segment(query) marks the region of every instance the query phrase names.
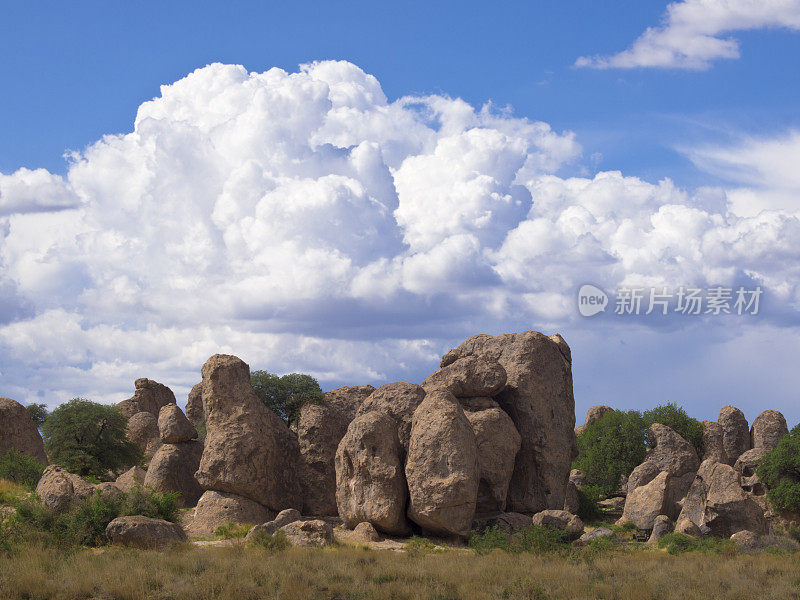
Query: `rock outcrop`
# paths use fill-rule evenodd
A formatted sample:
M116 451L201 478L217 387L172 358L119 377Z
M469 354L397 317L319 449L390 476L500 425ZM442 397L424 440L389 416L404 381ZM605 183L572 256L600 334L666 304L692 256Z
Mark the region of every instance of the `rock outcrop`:
M706 420L702 422L702 461L711 460L714 462L726 462L725 448L724 443L724 431L718 422Z
M658 541L666 535L672 532L674 525L671 519L665 515L660 515L655 518L648 544L657 544Z
M274 519L268 522L254 526L248 533L245 539L250 541L261 532L271 535L284 526L299 520L303 517L297 509L285 509L276 515Z
M339 414L342 414L348 423L354 419L361 405L376 389L370 385L359 385L357 386L346 386L325 392L324 397L324 403L335 408Z
M476 437L469 420L455 397L449 392L440 390L429 393L418 407L414 414L406 466L406 475L409 491L409 503L408 516L426 531L439 534L465 536L469 533L476 506L479 478Z
M11 399L5 398L0 398L0 455L5 455L10 448L32 457L45 464L48 462L41 437L36 426L30 416L27 409L19 403Z
M75 502L89 499L93 494L95 489L94 485L86 481L78 475L71 473L56 465L48 465L37 485L36 492L44 505L56 511L62 511L67 509Z
M334 540L332 525L323 520L308 520L306 521L295 521L286 525L281 528L285 534L287 539L293 546L304 547L319 547L332 544Z
M246 497L274 511L290 508L300 508L302 503L298 476L299 466L299 445L296 437L279 417L260 402L251 385L249 366L237 357L217 354L208 359L202 368L203 382L203 406L206 423L206 436L204 449L196 477L202 488Z
M159 431L157 414L154 416L151 412L141 411L129 417L126 426L126 437L140 449L145 459L149 460L157 450L161 443Z
M197 426L203 419L203 408L202 393L203 391L202 382L193 386L189 393L186 406L185 415L193 425Z
M725 453L725 462L729 465L733 465L739 456L751 448L750 443L750 430L746 419L743 413L738 409L732 406L726 405L720 411L718 418L718 422L723 431L723 442Z
M510 417L521 437L521 446L515 461L514 469L507 493L507 510L531 514L547 509L561 509L564 504L567 482L572 462L577 453L574 429L575 420L570 348L559 335L548 336L532 331L494 336L484 335L473 336L444 355L440 367L446 368L460 359L471 357L498 362L506 372L506 386L494 399Z
M132 397L117 404L116 407L122 414L129 418L140 412L148 412L157 418L160 410L164 405L177 403L174 394L167 386L152 380L143 378L135 380L135 391Z
M638 529L651 530L657 517L669 512L674 512L674 503L676 499L670 486L671 478L669 472L661 471L656 477L647 483L637 487L628 493L621 521L634 523Z
M608 412L613 412L614 408L604 405L598 405L590 408L587 412L584 424L575 428L575 434L578 435L583 432L585 428L598 421Z
M774 449L783 436L788 435L789 431L786 420L780 412L773 410L765 410L754 419L751 430L751 449L764 448L768 451Z
M422 386L426 393L437 391L443 391L448 392L457 398L488 397L498 394L505 386L507 377L504 368L494 359L484 356L468 356L458 359L430 375L423 381Z
M397 382L384 385L377 389L363 401L357 412L357 416L377 411L384 413L393 419L396 424L398 438L403 450L403 457L407 453L414 412L423 400L425 396L425 390L420 386L415 384L403 382Z
M352 528L361 522L368 522L385 533L401 536L409 531L405 515L408 495L402 460L403 450L399 439L397 422L382 411L377 410L357 416L349 425L346 433L340 442L335 457L337 512L347 527Z
M115 519L110 522L105 531L106 535L113 544L146 549L155 549L167 547L173 544L188 541L187 535L179 525L167 521L141 516L123 516Z
M123 492L128 492L136 486L143 486L146 475L146 471L139 466L135 466L126 471L117 478L115 482L116 486Z

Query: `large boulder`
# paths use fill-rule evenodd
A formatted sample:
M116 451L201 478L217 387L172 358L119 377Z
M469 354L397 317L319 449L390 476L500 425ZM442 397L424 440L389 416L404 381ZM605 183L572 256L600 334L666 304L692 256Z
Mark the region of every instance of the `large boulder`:
M467 356L457 360L433 373L423 381L422 386L428 394L434 391L446 391L458 398L483 397L493 396L501 391L505 386L507 377L504 369L496 360L483 356Z
M260 402L251 384L249 366L236 356L216 354L207 360L202 369L203 381L203 405L206 422L205 446L196 478L204 489L220 491L247 497L275 511L290 507L301 508L301 494L298 476L299 466L299 445L296 437L279 417Z
M163 444L156 452L150 461L144 482L144 486L163 493L180 493L179 504L185 507L195 506L204 491L195 477L203 451L203 445L195 440L176 444Z
M241 525L255 525L271 521L276 514L264 506L248 498L237 495L210 490L204 492L194 509L193 518L187 532L193 537L205 537L213 535L218 527L232 522Z
M786 420L780 412L773 410L765 410L754 419L751 430L751 448L764 448L769 451L775 448L780 440L786 435L788 435L789 431Z
M742 411L732 406L726 405L720 411L718 418L718 422L723 431L723 441L725 452L725 462L730 465L733 465L739 456L751 448L750 441L750 430L746 419Z
M334 540L332 525L323 520L310 520L306 521L295 521L280 528L285 534L287 539L293 546L304 547L319 547L332 544Z
M673 531L674 527L673 521L667 515L660 515L655 518L653 525L651 534L648 540L648 544L657 544L660 539Z
M711 460L715 462L726 462L725 448L724 443L724 432L721 426L717 422L704 420L702 423L702 460Z
M161 444L157 415L155 417L151 412L141 411L129 417L126 426L126 437L138 447L146 459L151 458Z
M161 442L165 444L175 444L190 441L197 438L198 434L196 429L176 404L170 404L163 407L159 413L158 424Z
M143 486L146 475L146 471L138 466L134 466L119 476L115 482L117 488L124 492L129 492L136 486Z
M186 406L185 414L189 421L196 426L203 420L202 382L193 386L189 393Z
M56 511L62 511L67 509L75 502L89 499L95 491L95 486L82 478L78 475L71 473L56 465L50 465L45 469L35 491L44 505Z
M614 410L612 407L605 405L598 405L590 408L587 412L584 424L575 428L576 435L579 435L587 427L600 420L605 414Z
M656 517L674 511L671 501L670 476L668 472L662 471L653 479L646 484L638 487L628 493L621 521L634 523L638 529L649 530L653 528Z
M378 529L388 534L405 535L409 530L405 515L408 495L401 456L403 452L398 435L396 422L384 412L376 411L358 415L348 426L346 433L340 442L335 456L336 494L338 513L347 527L352 528L362 521L370 522Z
M187 535L179 525L166 521L137 515L119 517L111 521L106 528L105 532L110 541L114 544L139 548L152 549L163 548L179 542L184 542L188 540Z
M476 510L480 513L505 510L507 492L513 471L515 458L521 444L521 438L509 416L492 400L489 407L479 410L464 410L474 432L477 446L479 474L479 484ZM468 406L461 402L465 409Z
M348 423L354 419L359 408L366 398L368 398L376 389L370 385L360 385L358 386L346 386L325 392L324 397L324 404L336 408L338 412L344 416Z
M4 455L10 448L37 459L44 464L48 462L41 437L36 426L25 407L12 399L0 398L0 455Z
M129 418L139 412L148 412L157 418L160 410L164 405L177 403L174 394L167 386L152 380L143 378L135 380L135 391L132 397L117 404L116 407L122 414Z
M745 491L753 493L756 497L763 497L766 493L766 487L761 483L756 471L759 463L770 450L766 447L762 446L751 449L744 453L739 457L734 465L734 470L740 475L740 484Z
M455 397L447 391L434 391L427 395L414 414L406 466L406 475L409 491L409 518L426 530L437 534L468 536L476 507L479 479L476 437L469 420Z
M559 335L547 336L532 330L517 334L505 334L496 336L482 335L473 336L454 349L445 354L441 362L442 369L465 357L487 358L499 362L507 374L506 386L495 398L512 420L521 437L521 446L517 456L507 495L507 510L531 514L546 509L561 509L564 504L566 487L572 462L577 454L574 426L575 421L570 348Z
M558 529L565 532L567 539L574 540L580 538L584 532L584 525L581 519L575 515L563 510L545 510L533 515L531 523L535 526L541 526L553 529Z
M425 397L425 390L420 386L412 383L402 382L397 382L384 385L377 389L361 403L357 412L357 416L377 411L382 412L395 420L398 438L403 449L403 454L407 452L414 412Z

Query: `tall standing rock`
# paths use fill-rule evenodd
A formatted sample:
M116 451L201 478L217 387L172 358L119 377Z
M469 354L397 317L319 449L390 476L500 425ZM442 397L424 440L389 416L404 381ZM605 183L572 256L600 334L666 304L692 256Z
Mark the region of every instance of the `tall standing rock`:
M475 433L463 410L454 396L448 392L436 391L427 395L414 414L406 466L406 475L409 491L409 518L426 530L439 534L466 536L469 532L476 507L479 479L477 447Z
M702 460L711 460L714 462L726 462L724 442L724 432L719 423L712 421L702 421L702 447L703 451Z
M30 416L27 409L19 403L11 399L5 398L0 398L0 455L4 454L10 449L26 454L46 464L48 462L41 437L36 426Z
M775 448L783 436L788 435L789 431L786 420L780 412L773 410L765 410L754 419L751 430L751 448L765 448L770 451Z
M485 357L500 363L507 375L506 387L495 398L512 420L521 437L521 447L517 455L507 497L507 510L522 513L533 514L545 509L561 509L564 504L567 483L572 462L578 453L574 430L575 418L571 366L571 353L568 345L559 335L547 336L532 330L517 334L505 334L496 336L482 335L473 336L445 355L440 363L443 368L462 358L470 356Z
M116 407L122 414L129 418L139 412L149 412L157 418L161 408L167 404L176 403L174 393L166 385L145 378L135 379L135 391L132 397L117 404Z
M727 405L722 407L718 417L718 422L723 431L723 441L725 452L725 462L730 465L733 465L740 455L750 449L750 430L746 419L743 413L738 409L731 406Z
M340 442L335 456L336 498L339 514L347 527L352 528L362 522L368 522L378 529L388 534L403 535L409 531L405 513L408 493L403 468L402 456L404 452L399 440L397 423L384 412L376 410L357 416L349 425L346 433Z
M392 418L396 423L399 441L405 452L408 446L414 412L425 397L425 390L420 386L412 383L402 382L397 382L384 385L372 392L363 402L357 412L357 417L375 411L380 411Z
M187 401L185 414L189 421L196 426L202 421L203 417L202 388L202 382L193 386L189 393Z
M260 402L251 384L249 366L236 356L217 354L208 359L202 368L203 382L203 407L206 420L206 432L205 447L196 477L204 489L236 494L253 500L275 511L301 507L301 493L297 474L299 469L299 448L297 439L281 419Z

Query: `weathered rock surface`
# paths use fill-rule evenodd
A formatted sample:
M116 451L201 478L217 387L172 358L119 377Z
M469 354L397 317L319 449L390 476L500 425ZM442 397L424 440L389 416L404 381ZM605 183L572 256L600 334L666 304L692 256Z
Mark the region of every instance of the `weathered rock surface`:
M570 471L569 479L569 483L572 483L576 488L580 489L587 485L586 478L584 474L580 469L574 469Z
M116 479L115 483L120 490L127 493L137 485L143 486L146 475L146 471L137 465L122 474Z
M588 531L581 535L577 542L580 545L585 545L596 539L610 538L614 538L616 537L614 533L611 529L604 527L600 527L593 530Z
M189 393L187 401L185 414L189 421L196 426L201 422L203 418L202 382L193 386Z
M135 391L132 397L117 404L116 407L122 414L129 418L140 412L148 412L157 418L162 407L170 403L174 404L176 401L174 394L167 386L152 380L143 378L135 380Z
M486 397L493 396L501 391L505 386L507 377L504 369L495 359L491 359L485 356L468 356L458 359L427 377L422 384L423 389L428 393L435 391L447 391L457 398Z
M271 535L280 528L302 518L301 513L295 509L285 509L277 514L273 520L254 526L248 533L245 539L250 540L261 532Z
M754 419L751 430L751 448L764 448L769 451L775 448L782 437L788 435L789 431L786 420L780 412L773 410L765 410Z
M648 543L651 544L655 544L664 536L672 532L674 523L667 515L659 515L654 520L651 534Z
M370 385L360 385L358 386L346 386L325 392L324 397L324 404L335 408L337 412L344 416L348 423L354 419L361 405L376 389Z
M622 521L634 523L638 529L649 530L653 528L656 517L671 511L670 502L669 486L670 476L668 472L662 471L652 480L647 483L636 488L628 493L622 517Z
M443 356L441 367L446 367L463 358L473 356L498 361L507 374L506 387L495 398L510 417L521 437L521 446L516 458L514 470L507 494L507 508L512 511L532 514L547 508L560 509L564 504L566 486L572 462L577 453L574 429L575 420L570 348L559 335L547 336L532 330L517 334L506 334L497 336L475 335Z
M730 465L733 465L739 456L750 449L750 430L746 419L743 413L738 409L731 406L727 405L722 407L718 417L718 422L723 431L723 442L725 453L725 462Z
M0 455L5 455L10 448L32 457L45 464L48 462L41 437L36 426L30 416L27 409L21 404L11 399L5 398L0 398Z
M206 423L205 446L196 478L204 489L220 491L247 497L275 511L290 507L300 508L302 503L298 474L299 468L299 447L297 439L281 419L260 402L251 385L249 366L235 356L217 354L208 359L202 368L203 380L203 404Z
M112 520L106 528L106 535L113 544L146 549L164 548L174 543L184 542L188 540L187 535L179 525L162 520L141 516L123 516Z
M354 532L358 534L360 537L366 541L376 542L380 541L381 537L377 531L371 523L367 522L361 522L354 528Z
M714 462L726 462L724 442L724 432L721 426L716 421L702 421L703 430L702 431L702 444L703 450L702 461L711 460Z
M339 444L335 457L336 487L336 497L338 512L345 525L350 528L365 520L383 532L396 535L403 535L409 531L405 516L408 494L401 457L403 451L398 437L396 421L382 411L376 411L358 415L349 425L346 433Z
M176 404L169 404L161 408L158 418L158 425L161 442L165 444L175 444L184 442L188 442L197 438L197 431L188 419Z
M161 444L160 436L157 417L151 413L146 411L141 411L129 417L126 426L126 437L138 447L146 459L151 458Z
M120 496L122 494L122 490L113 482L102 482L94 486L94 491L98 493L101 497L106 498L112 498Z
M332 526L324 520L309 520L307 521L295 521L282 527L287 539L293 546L304 547L319 547L333 543L334 539Z
M476 437L469 420L455 397L448 392L434 391L427 395L414 414L406 466L406 475L409 492L408 517L427 531L440 534L465 536L469 534L471 522L475 513L479 479Z
M587 412L584 424L575 428L576 435L579 435L585 428L598 421L608 412L613 412L614 408L604 405L598 405L590 408Z
M745 550L751 551L761 547L761 538L757 533L750 531L744 530L735 533L730 536L730 540L734 542L736 545Z
M37 485L36 492L44 505L56 511L62 511L66 509L74 502L89 499L93 494L95 489L94 485L86 481L78 475L70 473L58 465L48 465Z
M193 519L187 530L192 537L206 537L212 535L219 526L231 522L242 525L247 524L254 525L270 521L276 515L266 507L248 498L238 495L210 490L203 493L194 511Z
M190 442L162 444L150 461L144 482L144 487L149 487L161 493L179 492L181 495L178 501L182 507L194 507L203 493L203 489L195 477L203 451L203 445L195 440Z
M564 510L573 513L577 513L580 508L580 499L577 487L570 481L567 485L565 496Z
M761 483L756 471L758 465L761 460L769 451L768 447L761 446L747 451L740 456L734 465L734 470L739 474L741 487L747 492L751 492L756 496L763 497L766 493L766 487Z
M580 538L584 532L584 525L581 519L575 515L563 510L545 510L535 514L532 518L532 525L539 526L562 530L566 533L568 539L573 540Z
M357 412L357 416L376 411L380 411L392 418L396 422L397 435L403 450L403 457L407 451L414 412L423 400L425 396L425 390L420 386L415 384L403 382L397 382L384 385L377 389L363 401Z
M675 532L695 537L699 537L702 536L702 532L698 526L694 523L688 519L683 518L678 521L675 528Z
M648 483L661 472L667 472L671 477L676 478L690 474L683 491L678 490L679 500L689 487L700 464L695 448L687 441L669 427L655 422L649 429L649 434L653 445L642 464L636 467L628 479L628 490L629 494L638 487Z
M505 511L507 491L513 472L515 458L521 444L521 438L509 416L497 404L493 402L494 405L482 410L466 410L465 413L474 431L477 447L479 482L476 512Z

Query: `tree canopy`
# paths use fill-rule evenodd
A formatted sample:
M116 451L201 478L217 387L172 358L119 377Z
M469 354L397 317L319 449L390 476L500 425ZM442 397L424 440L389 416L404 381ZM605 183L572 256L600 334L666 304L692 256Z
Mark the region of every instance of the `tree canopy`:
M767 496L774 508L779 511L800 512L800 424L780 440L777 446L762 458L756 470L757 477L768 487Z
M323 401L324 395L317 381L311 375L296 373L280 376L261 370L251 372L251 381L256 394L262 402L288 424L295 423L299 417L301 407L305 404L317 404Z

